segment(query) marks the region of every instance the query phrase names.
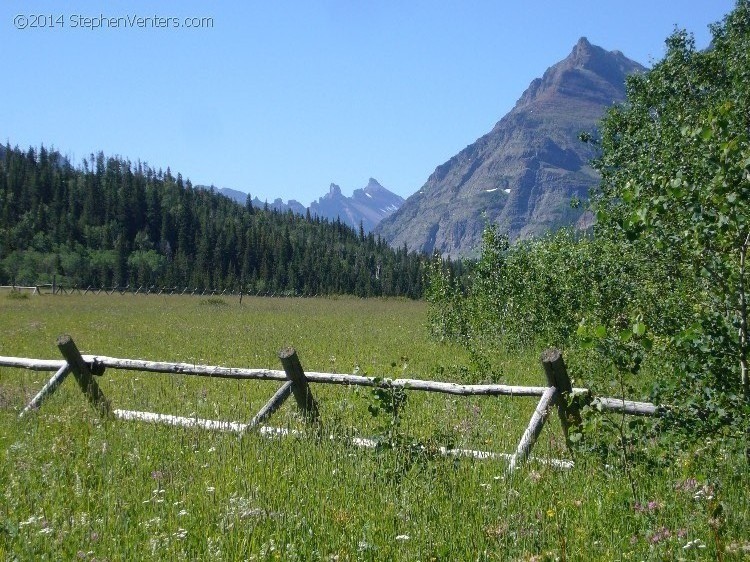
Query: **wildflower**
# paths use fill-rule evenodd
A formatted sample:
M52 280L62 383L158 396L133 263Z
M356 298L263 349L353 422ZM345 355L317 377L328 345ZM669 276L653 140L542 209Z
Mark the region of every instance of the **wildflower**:
M694 549L692 548L704 549L707 547L706 546L701 539L696 539L692 541L690 541L683 546L683 549L685 550Z
M208 486L206 489L207 492L210 493L214 493L215 491L215 487L211 486Z
M186 509L182 509L182 510L178 512L178 516L184 516L188 515L188 511Z
M704 499L708 501L714 499L714 490L712 486L707 484L698 489L694 495L694 499L700 501L698 500Z
M509 523L505 522L494 526L492 526L485 528L485 532L488 536L496 538L501 538L509 533L510 528Z
M145 522L144 525L147 529L154 526L158 526L161 522L161 518L157 517L155 517Z
M725 549L727 553L734 554L741 553L746 554L750 554L750 542L746 541L741 543L739 542L733 542L726 546Z
M634 510L638 513L649 513L657 510L661 508L662 504L658 501L652 500L646 504L642 504L638 501L634 506Z
M682 482L675 484L675 490L684 491L690 491L694 490L697 486L697 480L694 478L690 478Z
M173 534L173 536L177 538L179 540L183 540L185 539L187 535L187 531L183 528L179 528L178 531Z
M207 543L209 554L215 558L218 559L221 557L222 553L219 543L218 539L215 539L209 536Z
M662 528L653 533L649 539L650 544L656 544L665 540L669 539L672 535L671 531L665 527Z
M395 540L402 541L406 541L410 539L410 536L405 534L400 534L402 535L397 535L395 538Z
M43 516L31 516L25 521L19 522L18 527L22 527L36 523L44 520Z

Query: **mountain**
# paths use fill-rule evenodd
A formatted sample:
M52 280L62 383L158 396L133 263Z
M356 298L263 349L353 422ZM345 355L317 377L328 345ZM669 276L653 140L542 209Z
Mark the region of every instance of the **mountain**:
M269 209L278 211L284 213L290 210L296 214L305 214L307 209L304 205L293 199L285 203L281 198L277 198L272 202L262 201L258 198L254 197L251 202L255 208L263 209L267 203ZM228 188L216 188L212 186L208 187L200 185L195 188L210 190L220 194L230 199L243 205L246 205L248 193Z
M351 198L343 195L339 186L333 183L329 186L329 193L319 198L317 202L310 203L310 214L333 220L338 218L344 223L354 228L358 228L361 223L364 231L369 232L373 230L379 222L393 213L404 203L404 199L386 189L371 177L365 189L355 189Z
M361 223L366 233L370 233L382 219L389 216L399 208L404 202L403 198L393 193L381 185L377 180L370 178L367 187L355 190L350 198L343 195L340 187L334 183L330 184L329 192L312 203L309 207L310 214L333 221L339 219L345 224L357 230ZM297 214L305 214L309 209L294 199L285 203L282 199L278 198L267 205L271 209L275 209L283 213L290 210ZM218 189L211 187L203 188L213 190L244 205L248 195L243 192L227 188ZM252 201L254 208L264 208L266 203L255 197Z
M593 155L591 148L578 139L579 132L593 130L608 106L625 99L625 79L628 74L645 71L643 66L627 58L620 51L607 51L581 38L568 56L532 82L511 111L496 124L493 129L436 169L421 189L406 200L399 210L381 222L374 231L396 248L405 244L411 249L455 257L477 254L482 232L488 222L496 224L513 239L532 236L581 219L582 211L570 207L572 197L585 198L590 188L596 185L598 176L588 163Z

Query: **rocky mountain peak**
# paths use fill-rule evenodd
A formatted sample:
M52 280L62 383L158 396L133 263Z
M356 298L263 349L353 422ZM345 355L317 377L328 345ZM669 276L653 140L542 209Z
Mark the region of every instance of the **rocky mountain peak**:
M621 99L626 76L634 72L639 72L644 69L641 65L627 58L619 51L609 51L591 44L586 37L581 37L567 57L545 71L542 77L534 80L518 101L515 110L529 109L535 104L545 104L549 99L564 96L575 98L592 98L589 100L599 104L608 104L617 99Z
M381 220L396 211L404 201L403 198L389 191L373 178L369 178L367 186L361 189L355 189L351 197L344 196L339 186L333 182L330 186L329 193L312 203L309 207L311 214L332 220L338 219L354 228L359 228L360 223L366 232L370 232Z
M590 56L595 48L588 40L585 36L580 38L574 47L571 56L575 58L580 59Z
M490 220L513 239L537 235L562 225L575 223L581 214L570 206L571 197L586 198L589 190L598 183L598 176L588 163L593 156L591 148L577 140L580 131L593 129L608 106L624 99L626 74L646 70L617 51L608 51L581 37L566 57L546 70L541 77L533 80L512 110L498 121L493 129L436 169L421 189L409 198L399 210L379 224L376 231L393 246L406 244L411 249L453 256L476 255L484 226Z

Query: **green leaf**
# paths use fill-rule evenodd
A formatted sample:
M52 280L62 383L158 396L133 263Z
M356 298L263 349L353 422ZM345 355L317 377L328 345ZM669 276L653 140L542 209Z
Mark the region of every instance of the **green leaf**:
M618 333L618 336L621 342L626 342L630 341L631 338L632 340L633 332L629 330L623 330Z
M637 336L641 336L645 334L646 330L646 326L643 322L639 322L634 324L632 329L634 334Z

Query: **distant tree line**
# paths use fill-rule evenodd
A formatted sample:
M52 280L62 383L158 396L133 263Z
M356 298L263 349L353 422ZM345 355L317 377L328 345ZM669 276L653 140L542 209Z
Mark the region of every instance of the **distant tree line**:
M0 283L48 283L56 276L58 283L82 286L119 286L152 285L315 294L352 294L360 296L390 296L421 297L426 257L403 248L393 250L381 239L353 229L340 222L254 208L249 199L245 207L209 190L193 188L190 181L139 162L93 154L77 168L56 151L44 148L23 150L0 145Z

